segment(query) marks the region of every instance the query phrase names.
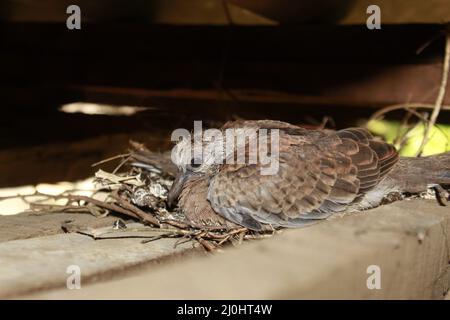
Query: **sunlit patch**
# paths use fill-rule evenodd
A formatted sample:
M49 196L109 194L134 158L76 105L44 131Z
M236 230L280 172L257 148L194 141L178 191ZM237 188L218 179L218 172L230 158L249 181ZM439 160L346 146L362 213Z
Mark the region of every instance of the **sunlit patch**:
M415 156L417 153L421 145L424 133L424 125L421 123L416 126L409 131L407 127L402 127L398 121L376 120L370 120L367 127L371 132L382 137L389 143L396 143L396 147L402 156ZM429 139L424 148L422 155L426 156L429 155L438 154L450 151L450 125L441 124L437 124L430 130ZM399 135L404 137L404 139L396 139Z
M77 195L92 196L95 189L93 178L88 179L74 182L61 182L53 184L39 184L35 186L29 185L10 188L4 188L0 189L0 215L11 215L20 213L28 210L30 205L26 202L35 202L42 204L55 205L64 205L67 203L67 199L51 199L41 196L38 194L53 195L55 196L69 190L71 195ZM23 197L26 196L26 201Z
M150 107L127 106L111 105L105 104L101 104L82 102L74 102L76 103L71 103L61 106L60 111L67 113L80 113L92 115L99 115L122 116L131 116L139 112L146 111L144 110L154 109Z

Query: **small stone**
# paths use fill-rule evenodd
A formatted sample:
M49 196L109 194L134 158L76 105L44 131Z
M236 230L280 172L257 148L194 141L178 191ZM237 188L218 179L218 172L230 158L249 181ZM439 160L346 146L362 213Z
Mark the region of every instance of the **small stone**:
M114 230L125 229L127 228L126 224L120 219L116 220L113 224L113 228Z

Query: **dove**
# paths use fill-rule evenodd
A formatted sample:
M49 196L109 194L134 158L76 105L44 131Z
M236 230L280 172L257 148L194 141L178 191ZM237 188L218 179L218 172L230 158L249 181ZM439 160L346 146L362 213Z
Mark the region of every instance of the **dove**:
M194 158L192 149L188 147L191 141L183 140L176 144L172 153L172 159L178 168L178 173L168 195L168 204L172 205L177 202L189 221L198 225L220 225L230 228L239 226L258 231L274 228L293 228L307 226L326 219L335 214L353 211L359 211L379 206L385 197L392 193L418 193L426 190L431 185L450 185L450 153L427 157L415 158L400 157L395 147L374 137L364 128L349 128L337 131L327 130L311 130L284 122L270 120L246 121L241 120L226 123L221 129L239 128L245 130L253 130L258 134L264 130L278 130L278 170L273 174L262 174L263 163L223 163L211 161L207 153L201 163ZM214 150L216 144L223 141L203 141L204 150ZM226 159L235 157L236 150L223 154Z

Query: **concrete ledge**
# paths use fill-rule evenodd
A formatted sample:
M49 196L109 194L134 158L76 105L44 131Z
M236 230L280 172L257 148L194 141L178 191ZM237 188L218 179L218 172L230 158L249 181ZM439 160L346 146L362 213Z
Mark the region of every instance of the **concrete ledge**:
M397 299L443 299L447 293L450 285L450 209L439 206L434 201L412 200L399 202L361 213L340 217L305 229L287 230L269 240L250 242L238 248L229 248L211 257L188 259L174 264L149 268L140 274L118 280L84 286L79 290L60 290L45 292L26 297L50 299L117 299L167 299L296 299L300 298L343 299L370 299L374 298ZM368 290L367 285L367 269L371 264L381 268L381 289Z

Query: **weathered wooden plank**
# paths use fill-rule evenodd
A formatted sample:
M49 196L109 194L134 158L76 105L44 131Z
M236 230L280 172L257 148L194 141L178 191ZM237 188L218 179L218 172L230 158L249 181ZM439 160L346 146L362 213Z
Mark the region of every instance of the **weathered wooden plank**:
M194 259L163 267L149 269L137 275L119 280L84 287L80 290L60 290L38 294L33 298L59 298L63 299L96 298L174 298L181 299L210 298L229 299L334 298L340 299L393 298L408 299L443 298L448 290L450 282L447 276L450 262L450 211L445 207L440 207L434 201L414 200L396 203L358 214L344 216L305 229L287 230L280 235L266 241L253 242L236 249L229 249L210 258ZM367 268L372 265L380 266L381 273L381 290L369 290L367 286Z
M30 147L17 148L5 150L0 150L0 187L5 188L13 186L31 185L42 183L80 180L92 176L100 168L91 165L101 160L120 154L126 153L129 147L129 139L145 143L151 150L164 150L171 147L170 132L155 129L152 133L146 132L130 132L126 134L117 134L103 135L88 139L78 140L74 142L62 142ZM90 131L90 125L86 126L86 122L96 122L91 117L85 116L83 121L78 122L83 130ZM120 163L112 161L101 166L104 170L112 170ZM68 126L70 119L65 119L60 125L60 130ZM125 128L131 128L131 121L127 121L128 125L124 125ZM106 130L100 121L97 125ZM49 130L47 138L55 131ZM38 138L46 139L37 134ZM26 139L25 144L31 142ZM90 134L95 134L94 129Z
M291 93L303 98L327 99L331 103L344 100L351 104L384 104L411 101L434 102L432 91L438 88L441 76L440 66L444 49L443 37L438 39L419 55L415 51L440 33L441 25L383 26L382 30L371 32L364 26L294 26L272 27L236 27L231 30L227 27L180 27L138 24L104 25L98 24L86 25L81 32L69 32L63 24L5 24L0 55L4 77L0 81L6 89L2 98L5 104L17 107L36 108L84 97L64 91L64 87L75 84L101 86L145 88L156 90L177 89L193 89L191 98L195 98L195 90L216 90L219 84L224 88L238 90L270 90L280 93ZM11 96L8 92L17 90L29 93Z
M118 217L110 216L101 218L97 218L89 214L71 214L67 213L55 214L48 214L36 215L28 213L24 213L20 214L7 216L0 216L0 243L13 240L25 239L58 234L64 232L60 226L65 222L71 222L72 225L77 225L84 226L87 228L95 228L111 226Z
M175 249L174 245L177 239L163 239L145 244L141 243L142 239L135 239L131 238L94 240L89 236L73 233L58 235L48 236L31 239L11 241L0 243L0 298L7 298L34 291L57 287L62 288L66 286L68 276L67 268L73 265L78 266L81 272L82 288L88 282L93 280L113 278L136 269L137 266L150 261L155 261L165 257L181 253L193 248L192 242L178 245Z

